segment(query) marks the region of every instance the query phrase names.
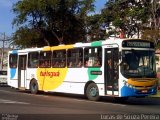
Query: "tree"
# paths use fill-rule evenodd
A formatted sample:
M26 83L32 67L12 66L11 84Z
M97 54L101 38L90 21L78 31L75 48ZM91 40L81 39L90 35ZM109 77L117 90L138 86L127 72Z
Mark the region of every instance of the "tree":
M16 3L13 7L13 11L16 15L16 17L13 22L13 25L16 25L20 28L14 34L14 39L15 43L21 45L21 41L24 39L20 36L25 36L26 32L27 32L28 36L30 32L34 31L37 35L37 36L36 40L40 41L44 41L42 42L32 42L35 44L32 44L38 46L51 45L55 45L63 43L68 43L68 44L77 42L78 41L82 41L83 36L85 35L84 22L85 19L82 15L83 12L89 11L93 9L93 7L91 6L87 6L87 9L83 7L89 4L91 4L95 0L90 0L90 2L89 3L84 0L21 0ZM31 35L30 39L31 40L27 39L25 44L29 45L29 41L33 41L36 39L32 36ZM40 45L38 44L43 43ZM22 46L24 46L23 43Z
M151 13L151 17L152 21L153 24L152 29L156 30L160 29L160 0L152 0L151 5L151 10L150 8Z
M101 14L95 14L93 15L87 16L86 23L87 27L87 31L88 35L90 35L92 41L100 39L104 39L105 29L105 24L102 23L101 18Z
M160 0L152 0L150 4L150 10L149 8L150 14L149 25L150 25L149 27L143 30L142 34L142 38L146 39L151 40L155 43L156 46L157 44L157 48L160 48Z
M155 30L150 29L147 29L143 30L142 34L142 38L148 40L153 41L155 43L156 47L156 48L160 48L160 30L159 29Z
M104 19L105 17L104 22L106 22L108 24L112 23L116 28L116 32L119 28L120 29L126 33L126 37L131 37L137 33L138 38L140 37L139 33L143 28L143 26L147 21L149 17L148 12L149 5L149 1L147 0L148 1L138 0L140 1L134 0L109 0L106 4L105 8L102 11L102 15Z
M39 39L40 37L36 30L27 28L28 27L20 27L14 34L13 38L14 42L13 40L11 44L14 45L15 45L20 48L23 47L27 48L25 47L31 47L31 46L33 47L34 45L38 47L38 46L43 43L38 43L40 42Z

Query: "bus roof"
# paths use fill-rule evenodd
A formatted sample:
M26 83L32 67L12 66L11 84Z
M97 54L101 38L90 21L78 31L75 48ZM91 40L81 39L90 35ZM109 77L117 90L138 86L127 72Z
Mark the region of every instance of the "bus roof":
M31 48L27 48L20 50L13 50L8 52L11 53L15 53L19 52L19 53L23 52L21 53L26 52L34 52L43 50L44 51L56 50L67 49L79 47L95 46L101 46L107 44L111 44L109 45L114 44L116 44L120 46L120 44L121 46L123 41L127 41L130 40L128 41L137 40L141 40L143 39L135 39L125 38L123 39L112 37L109 38L104 40L100 40L87 43L83 43L81 42L73 44L67 45L63 44L56 46L46 46L38 48L36 47ZM144 41L148 41L149 40L142 40Z

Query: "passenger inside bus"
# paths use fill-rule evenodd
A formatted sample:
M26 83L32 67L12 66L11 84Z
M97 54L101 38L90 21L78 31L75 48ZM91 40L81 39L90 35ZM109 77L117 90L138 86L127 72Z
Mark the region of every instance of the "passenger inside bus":
M124 70L129 70L129 64L126 62L123 63Z
M112 67L112 62L110 58L108 61L108 66L110 70Z
M85 63L85 67L88 67L88 60L86 60Z
M59 67L65 67L65 61L62 60Z
M53 67L58 67L59 66L59 62L57 61L53 63Z
M77 67L82 67L82 63L81 60L80 60L77 65Z
M50 67L50 61L49 60L45 60L44 65L46 67Z
M100 66L100 62L99 59L96 59L94 63L94 66L98 66L96 67Z
M72 61L70 61L68 67L73 67L73 65Z

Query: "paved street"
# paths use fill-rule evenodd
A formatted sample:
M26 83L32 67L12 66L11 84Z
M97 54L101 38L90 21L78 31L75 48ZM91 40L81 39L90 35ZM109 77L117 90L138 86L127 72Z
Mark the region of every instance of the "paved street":
M112 98L106 97L108 98L102 98L100 101L96 102L86 100L83 96L79 95L62 94L54 93L42 93L37 95L33 95L28 92L20 91L17 90L9 87L0 87L0 110L1 116L0 116L2 119L9 118L14 118L19 120L24 119L33 119L37 118L37 120L46 119L46 120L55 118L60 119L84 119L88 120L91 119L96 120L105 119L109 117L111 118L126 119L128 118L126 117L134 117L132 116L126 116L132 114L139 118L146 117L145 115L151 115L156 114L155 119L160 119L160 98L131 98L124 103L119 103L115 102ZM152 117L154 116L150 116L148 117Z

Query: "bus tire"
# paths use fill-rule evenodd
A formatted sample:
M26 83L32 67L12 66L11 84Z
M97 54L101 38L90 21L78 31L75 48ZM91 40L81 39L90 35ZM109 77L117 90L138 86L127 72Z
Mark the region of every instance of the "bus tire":
M90 83L87 87L85 93L87 98L92 101L98 101L100 97L99 96L99 91L97 85L94 83Z
M30 84L30 92L33 94L37 94L38 92L38 84L36 80L32 80Z

